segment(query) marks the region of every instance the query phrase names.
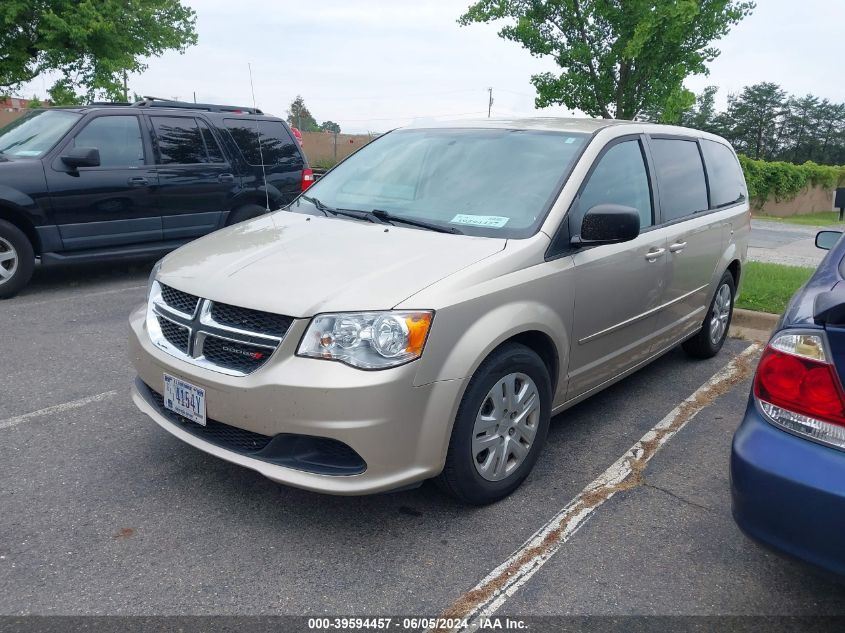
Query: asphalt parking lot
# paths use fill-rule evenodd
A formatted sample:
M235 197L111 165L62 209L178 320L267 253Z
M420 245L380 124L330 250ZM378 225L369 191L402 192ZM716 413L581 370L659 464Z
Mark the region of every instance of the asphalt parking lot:
M127 315L143 298L150 263L38 272L32 285L18 297L0 303L0 465L0 615L49 614L169 615L184 614L408 615L431 616L483 606L503 615L571 614L586 615L845 615L845 587L751 543L737 530L730 516L727 462L731 437L745 408L749 371L740 371L700 400L697 414L661 447L634 482L603 502L519 584L493 604L476 589L647 432L736 358L735 367L754 366L747 342L731 339L717 359L692 362L678 349L624 381L554 419L546 449L529 481L509 499L485 508L463 508L427 483L417 490L359 498L323 496L277 485L250 471L212 458L173 439L134 408L127 393L134 375L126 359Z

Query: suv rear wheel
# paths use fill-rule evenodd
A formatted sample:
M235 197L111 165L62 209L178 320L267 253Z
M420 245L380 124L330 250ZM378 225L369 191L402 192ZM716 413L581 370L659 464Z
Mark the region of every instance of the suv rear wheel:
M461 402L453 429L444 469L436 481L442 489L464 502L479 505L492 503L508 495L521 485L532 469L545 442L550 420L551 390L549 373L542 359L530 349L520 344L511 343L500 348L484 361L473 377Z
M247 204L236 209L231 212L226 225L229 226L251 219L258 217L266 213L266 208L256 204Z
M14 225L4 220L0 220L0 299L11 297L21 290L31 279L34 269L34 251L32 245L26 235Z

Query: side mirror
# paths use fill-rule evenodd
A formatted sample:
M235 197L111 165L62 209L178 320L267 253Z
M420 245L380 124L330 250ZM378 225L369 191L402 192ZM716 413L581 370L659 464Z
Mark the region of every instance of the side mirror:
M620 243L635 239L640 233L640 215L636 208L613 204L600 204L588 209L582 221L580 233L572 238L572 245L585 246Z
M69 167L76 169L80 167L95 167L100 166L100 155L98 148L75 147L70 149L67 153L61 156L62 162Z
M829 250L833 248L839 240L843 233L840 231L835 231L825 230L817 233L815 240L815 244L818 249Z

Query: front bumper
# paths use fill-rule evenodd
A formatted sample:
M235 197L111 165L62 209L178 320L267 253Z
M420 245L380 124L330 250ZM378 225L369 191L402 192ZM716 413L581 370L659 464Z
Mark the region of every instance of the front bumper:
M734 437L731 458L731 481L734 518L741 529L749 536L775 549L840 575L845 575L845 457L845 452L824 446L783 431L766 421L751 397L744 419Z
M382 371L363 371L335 362L296 357L295 351L307 322L295 321L277 351L258 371L243 377L230 376L193 365L163 352L151 343L145 327L146 308L141 307L130 316L130 358L139 376L131 394L137 407L175 437L210 454L251 469L275 481L318 492L349 495L375 493L405 487L437 475L443 468L452 425L463 386L462 380L441 381L414 387L417 362ZM363 459L367 468L358 474L329 475L283 466L216 445L189 431L161 409L149 389L162 393L164 372L206 389L207 418L229 426L270 437L286 434L332 439L347 445Z

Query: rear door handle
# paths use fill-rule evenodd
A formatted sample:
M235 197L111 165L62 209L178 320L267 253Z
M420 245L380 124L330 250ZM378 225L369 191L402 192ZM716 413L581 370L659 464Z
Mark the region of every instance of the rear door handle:
M229 173L225 173L218 175L218 181L222 183L233 183L235 180L234 175Z
M652 248L646 253L645 257L650 263L655 261L666 252L665 248L659 247L661 248Z
M132 187L144 187L149 185L149 180L144 177L132 177L128 179L128 185Z
M672 253L678 253L682 251L686 246L688 242L677 242L669 246L669 251Z

